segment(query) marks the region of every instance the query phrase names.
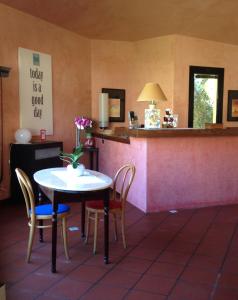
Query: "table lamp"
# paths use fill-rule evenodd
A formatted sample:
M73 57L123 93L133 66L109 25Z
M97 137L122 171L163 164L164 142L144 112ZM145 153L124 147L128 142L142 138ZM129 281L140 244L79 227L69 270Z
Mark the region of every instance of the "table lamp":
M166 101L167 99L165 95L160 87L158 83L146 83L137 100L138 101L148 101L152 102L149 105L149 109L145 109L145 128L159 128L160 126L160 110L156 108L156 102L159 101Z

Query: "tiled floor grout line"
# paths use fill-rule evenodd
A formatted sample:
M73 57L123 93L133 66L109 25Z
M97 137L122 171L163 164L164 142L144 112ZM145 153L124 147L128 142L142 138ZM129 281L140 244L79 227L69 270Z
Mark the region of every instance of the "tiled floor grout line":
M229 252L230 249L236 233L238 229L238 225L237 223L234 227L234 229L230 239L225 253L223 259L221 263L221 265L218 271L217 277L213 288L210 295L209 300L213 300L215 293L217 289L218 283L221 277L223 268L224 268L225 261Z
M49 263L49 261L46 262L42 265L41 265L35 269L29 272L27 272L27 274L20 279L16 281L8 287L7 285L7 289L10 288L15 287L13 286L17 284L17 283L25 278L31 274L35 272ZM4 266L4 268L9 264L11 263L7 263L7 264L0 267L1 270ZM44 246L43 244L42 246L38 246L37 249L43 248ZM21 257L17 257L14 261L18 261L20 258ZM22 259L25 261L25 255L23 256L22 254ZM27 265L27 262L25 262L26 263Z
M167 243L164 247L156 257L151 263L148 267L141 275L139 278L132 287L129 288L127 293L124 295L122 299L126 299L126 298L128 295L134 288L137 284L142 278L149 269L157 260L160 256L169 246L175 238L177 235L188 222L192 219L194 212L193 212L186 222L183 225L173 236ZM151 233L152 232L157 229L158 225L162 224L162 223L167 220L163 220L162 222L156 225L157 227L152 229ZM167 215L167 218L171 217L171 215ZM162 293L161 295L163 295Z
M34 298L35 299L37 299L43 295L44 295L45 292L50 289L56 284L63 280L72 272L80 266L84 264L89 260L91 259L91 255L90 257L88 257L77 265L77 266L66 273L65 274L63 277L59 278L59 280L55 281L51 286L46 289L41 293ZM48 260L46 263L42 264L37 268L29 272L24 276L20 279L16 281L8 287L10 288L14 287L17 283L21 281L28 276L36 272L40 269L45 266L50 262ZM137 221L133 223L128 226L127 225L127 230L132 227L137 223L141 221L145 216L143 214ZM41 245L39 245L34 248L36 249L44 248L44 243ZM19 243L23 240L19 240L10 246L11 248L13 245L17 245L17 243ZM30 290L26 289L22 289L22 291L24 291L28 292ZM112 270L111 268L108 272L105 273L105 275ZM19 260L20 258L19 256L15 261ZM74 248L75 247L75 243L74 245L70 248ZM123 259L125 258L123 256L122 258L118 263ZM3 266L4 267L6 267L8 263ZM4 249L7 250L8 246ZM93 287L91 286L89 289L90 289ZM79 213L81 216L80 210ZM132 251L134 248L131 249L131 250ZM113 268L117 266L115 264L115 266ZM76 212L75 215L77 215ZM72 217L74 216L69 216ZM136 247L138 244L135 246Z
M82 295L77 299L79 300L84 298L91 289L95 286L109 273L117 267L117 265L125 258L124 256L120 258L111 269L107 272L98 280ZM147 238L147 236L145 236L133 247L132 247L130 251L128 251L127 255L133 251L141 242ZM158 225L157 223L153 229L151 229L150 233L154 231L158 226L159 225L165 221L169 216L170 215L166 215L161 222L160 221ZM139 222L139 221L145 217L146 216L143 216L136 222L132 224L134 225Z
M39 295L34 298L36 300L43 295L44 295L44 293L50 289L56 284L57 284L61 281L65 279L68 275L80 266L84 264L93 257L90 257L92 256L88 257L80 263L74 268L72 269L61 278L57 281L52 284L51 286L46 289ZM107 271L102 278L101 278L92 285L90 286L80 298L93 288L97 283L113 269L115 268L117 264L115 264L115 266ZM133 226L137 223L141 221L145 216L142 215L139 220L138 220L134 223L127 227L129 228ZM118 263L123 259L125 258L123 256L119 262L118 260ZM131 251L134 249L133 247ZM136 244L135 248L137 246Z
M91 258L87 258L84 260L68 272L64 273L64 276L63 276L56 281L49 287L44 290L41 294L37 295L34 299L35 300L42 296L55 285L59 283L61 281L65 279L65 277L66 277L72 272L80 266L84 264L88 259L89 259ZM51 272L50 269L49 272Z
M0 257L2 253L2 252L7 251L9 248L10 247L16 246L17 244L22 242L22 239L19 240L12 244L0 250ZM41 243L37 246L34 246L34 249L39 249L44 247L45 246L44 243L45 242ZM69 218L71 218L75 215L77 215L77 213L74 213L72 216L71 214ZM8 264L7 262L6 265L0 266L0 269ZM14 260L16 261L21 257L19 257ZM25 218L27 217L25 216L21 216ZM25 225L28 226L27 223L27 221ZM29 235L29 232L26 234ZM21 206L20 208L22 208ZM25 207L25 204L24 205Z
M197 250L201 244L202 242L205 238L209 230L213 224L213 222L219 213L220 213L221 209L220 207L219 209L211 220L210 223L207 228L203 235L203 236L200 240L190 257L184 266L183 270L181 271L176 280L175 283L172 287L170 291L166 296L166 300L168 300L168 299L176 286L181 277L185 270L188 266L191 260L194 256ZM198 213L200 212L196 212L196 214Z
M89 247L84 247L83 240L80 236L80 231L70 237L70 251L72 251L72 260L66 263L63 256L63 248L59 246L58 264L59 272L54 276L50 270L50 236L48 231L45 237L45 243L37 243L35 247L36 255L32 262L32 266L25 265L24 246L29 232L20 230L27 224L22 224L23 215L19 209L15 212L13 217L5 220L4 216L7 209L1 212L3 217L2 221L10 230L8 240L6 235L0 254L3 264L0 268L2 280L5 278L10 299L29 297L33 300L45 299L68 300L70 294L79 300L88 299L97 299L97 294L104 295L118 295L121 300L135 297L139 299L144 297L156 299L161 297L165 300L181 296L184 300L191 288L191 299L196 296L196 291L206 293L206 300L214 300L218 297L226 297L223 299L238 295L238 291L235 286L221 286L221 280L235 280L237 272L234 268L232 258L235 254L238 229L237 215L238 209L236 204L235 211L231 208L222 213L223 206L210 210L194 209L182 210L175 217L167 212L150 217L139 213L133 207L129 211L131 218L126 228L132 240L127 249L123 250L120 243L113 243L112 238L113 231L110 230L111 258L111 266L107 267L100 261L101 252L95 258ZM77 213L73 214L69 227L75 222L80 223L80 210L75 206ZM117 282L116 277L120 274L125 274L131 284L124 284L124 280ZM87 275L78 277L72 272L80 272L81 268L85 269ZM225 273L230 271L229 267L231 265L234 275L231 279L227 276L223 277ZM68 285L79 289L78 294L73 294L73 290L67 290ZM156 286L156 282L160 283L160 278L165 280L165 285ZM229 215L233 218L229 224L225 220ZM33 285L28 285L28 276ZM37 285L38 275L41 288ZM62 289L63 293L58 292L58 288ZM154 263L153 270L148 271ZM105 294L108 290L112 294ZM18 272L14 273L15 266ZM144 248L146 253L142 254ZM19 236L24 238L19 240ZM93 277L89 276L93 272Z
M37 268L27 273L27 274L10 286L10 287L14 287L14 285L18 283L18 282L22 280L31 274L37 272L37 270L38 270L47 265L50 261L48 261L42 264ZM45 245L43 241L42 243L41 243L37 246L33 247L38 250L39 249L44 248ZM22 240L20 240L16 242L10 246L11 247L15 245L18 245L16 244L22 242ZM75 215L77 215L77 213L72 214L74 215L70 215L70 219L71 218ZM2 267L6 267L8 263L7 264L0 267L0 270ZM20 259L21 258L19 257L14 260L16 261ZM74 245L70 248L74 248L76 246ZM75 267L76 269L81 263ZM8 247L6 247L6 249L7 251L7 248L10 248ZM82 214L79 211L80 215ZM3 250L1 250L0 255L2 251ZM22 256L22 257L26 257L24 256L26 255ZM49 272L51 272L50 269ZM66 276L68 274L67 272ZM65 277L64 275L63 279ZM58 237L57 238L58 240ZM84 264L84 261L83 262Z
M6 251L10 248L16 246L17 244L22 242L22 239L19 240L8 246L7 246L4 248L0 250L0 254L1 256L2 252ZM35 249L40 249L38 248L44 247L44 243L43 245L39 244L38 246L35 246ZM27 224L27 223L23 225L29 226ZM2 267L1 265L0 269ZM27 235L29 234L28 232ZM17 258L16 259L17 261Z
M10 286L10 288L15 287L13 286L17 284L17 283L21 281L25 278L31 274L35 273L36 272L40 269L48 264L49 264L49 260L48 262L42 264L37 268L33 270L32 271L27 273L27 274ZM83 260L83 262L78 264L75 268L67 273L61 278L59 278L59 280L55 282L54 283L54 284L47 289L46 290L50 289L53 285L57 283L66 277L68 274L69 273L74 270L82 264L85 262ZM39 245L35 248L38 249L42 248L44 247L44 243L43 241L42 245ZM33 299L36 299L43 295L45 291L45 289L40 295L36 296L37 297ZM17 244L18 242L21 242L22 241L19 241L15 243ZM23 290L28 291L27 289L23 289ZM16 259L16 260L17 261L19 258ZM50 269L49 272L51 272ZM75 246L71 247L72 248ZM86 261L88 258L85 260Z
M124 296L123 299L127 299L126 298L131 290L133 290L133 289L136 285L142 278L152 265L157 261L160 256L169 246L175 238L180 231L187 225L192 218L195 213L196 212L193 212L186 222L183 225L173 236L168 242L165 246L163 250L161 251L160 252L156 257L151 263L147 269L142 273L140 277L136 282L128 291ZM161 294L161 295L166 296L166 295ZM170 216L169 214L168 217Z

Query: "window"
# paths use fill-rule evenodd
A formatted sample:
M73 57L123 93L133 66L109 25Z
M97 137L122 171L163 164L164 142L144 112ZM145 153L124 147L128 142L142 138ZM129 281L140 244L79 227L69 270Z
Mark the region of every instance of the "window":
M224 68L201 67L195 66L190 66L189 81L189 106L188 127L199 128L204 128L206 123L222 123L223 92L224 78Z

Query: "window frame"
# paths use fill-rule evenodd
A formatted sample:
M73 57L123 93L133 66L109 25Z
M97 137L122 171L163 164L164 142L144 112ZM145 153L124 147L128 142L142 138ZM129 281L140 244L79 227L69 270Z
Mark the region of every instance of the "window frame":
M193 122L194 112L193 114L194 106L194 75L198 73L204 74L208 74L217 75L218 77L218 89L217 108L216 123L222 123L223 115L223 100L224 80L224 68L207 67L197 66L190 66L189 69L189 98L188 119L188 126L189 128L193 128Z

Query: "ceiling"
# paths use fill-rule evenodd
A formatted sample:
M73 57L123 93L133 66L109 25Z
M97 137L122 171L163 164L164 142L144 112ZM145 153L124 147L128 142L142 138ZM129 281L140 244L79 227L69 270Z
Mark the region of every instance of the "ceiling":
M50 22L86 37L93 39L115 40L122 41L134 41L166 35L173 34L179 34L233 44L238 44L238 20L237 16L238 6L238 0L130 0L25 0L0 0L0 2L7 5Z

